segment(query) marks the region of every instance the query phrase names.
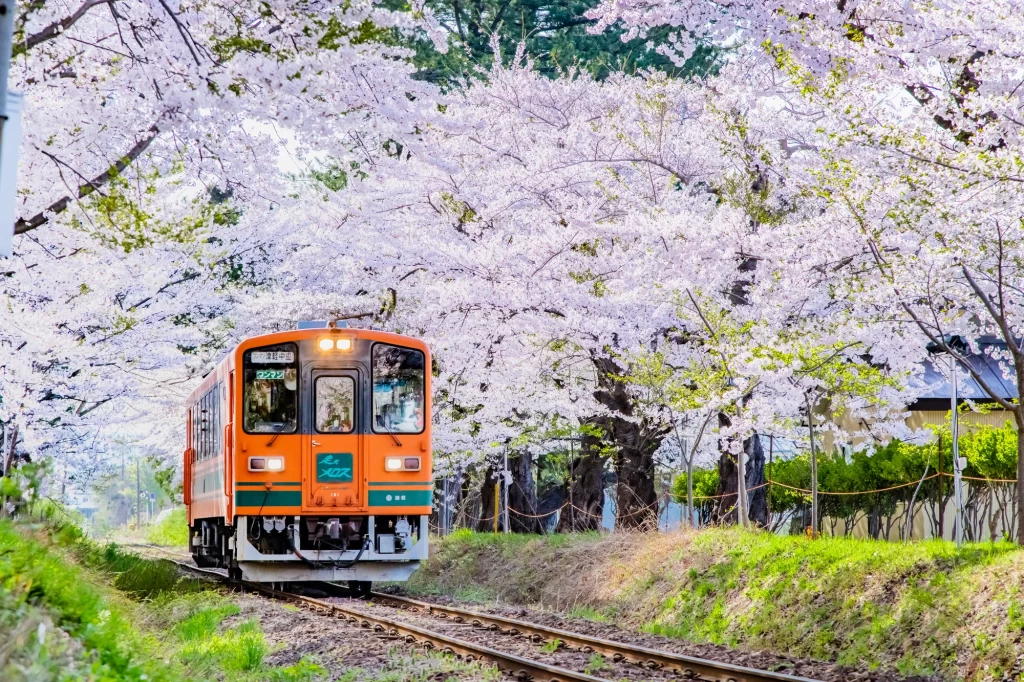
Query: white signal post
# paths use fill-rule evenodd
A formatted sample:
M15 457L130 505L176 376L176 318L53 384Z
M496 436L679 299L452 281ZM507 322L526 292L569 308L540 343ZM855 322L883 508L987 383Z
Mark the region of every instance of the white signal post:
M8 92L7 86L13 43L13 31L16 8L14 0L0 0L0 258L11 255L15 221L18 158L21 139L22 98L20 93Z

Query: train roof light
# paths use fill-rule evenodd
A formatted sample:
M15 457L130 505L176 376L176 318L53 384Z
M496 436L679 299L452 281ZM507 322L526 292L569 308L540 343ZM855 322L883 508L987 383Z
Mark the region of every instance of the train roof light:
M326 351L331 350L335 348L335 341L330 338L321 338L318 342L318 346L320 350Z

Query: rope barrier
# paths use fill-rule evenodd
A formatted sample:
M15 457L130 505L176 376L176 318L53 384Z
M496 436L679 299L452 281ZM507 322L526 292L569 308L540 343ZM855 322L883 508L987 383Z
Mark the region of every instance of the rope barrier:
M918 485L922 481L926 481L941 477L953 478L954 474L947 472L938 472L924 478L884 488L861 491L818 491L819 495L845 496L866 495L890 491ZM568 502L564 502L559 508L540 514L531 514L509 507L510 512L525 518L545 518L551 516L571 507L575 511L592 518L603 518L603 514L595 514ZM776 486L797 492L808 494L812 494L812 490L792 486L768 479L765 483L748 488L747 493L769 486ZM657 507L663 500L668 502L672 497L671 493L659 498L656 502L625 514L616 514L617 518L641 515ZM992 483L1016 483L1018 479L997 479L968 476L961 476L965 480L978 481ZM694 495L693 500L713 500L738 496L738 492L732 492L719 495ZM494 516L485 518L473 519L475 524L493 521Z
M918 485L919 481L913 481L907 483L880 489L865 491L837 491L835 492L818 490L818 495L862 495L888 491ZM787 489L805 493L812 493L813 491L786 485L778 482L772 481L771 483ZM942 475L937 473L918 480L929 480Z
M508 510L520 516L528 518L543 518L559 512L569 506L569 502L563 503L563 505L556 509L546 513L536 515L524 513L516 510L510 506Z
M1017 483L1017 479L996 479L981 477L976 477L961 475L961 478L965 480L971 480L987 482L1013 483ZM942 472L940 475L952 478L955 474L947 472Z

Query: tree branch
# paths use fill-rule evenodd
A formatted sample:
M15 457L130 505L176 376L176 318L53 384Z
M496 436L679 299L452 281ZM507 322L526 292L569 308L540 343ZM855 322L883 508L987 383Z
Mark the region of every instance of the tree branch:
M41 30L14 44L11 57L16 57L26 52L36 46L57 37L67 29L73 25L95 6L112 4L113 0L89 0L81 5L77 10L68 17L52 23Z
M154 123L146 132L144 136L124 155L102 173L91 180L84 183L78 187L77 198L81 199L91 194L107 183L135 161L149 146L159 133L158 125ZM72 196L66 195L50 205L44 210L28 219L20 218L15 223L15 234L22 234L42 226L50 221L50 215L64 212L73 200Z

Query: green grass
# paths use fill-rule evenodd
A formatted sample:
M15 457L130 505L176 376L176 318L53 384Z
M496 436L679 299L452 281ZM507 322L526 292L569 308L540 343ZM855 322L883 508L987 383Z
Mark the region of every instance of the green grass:
M0 525L0 603L3 607L4 620L9 620L11 614L21 613L39 621L44 628L31 655L33 665L44 670L55 657L62 658L70 670L101 680L171 680L166 671L157 666L149 667L140 651L151 650L151 642L132 627L131 623L105 599L101 590L91 584L81 571L39 542L27 539L6 519ZM78 641L88 654L67 652L76 648L50 631L55 642L53 647L47 645L46 621ZM0 670L0 678L8 680L33 678L22 676L16 663L10 662ZM15 630L7 633L9 643L18 641ZM65 541L74 535L64 530ZM41 679L56 679L44 675Z
M951 679L996 680L1013 669L1024 632L1024 550L1007 543L978 543L958 549L952 543L937 541L906 544L828 537L815 540L734 529L710 529L696 534L511 536L463 531L433 542L431 558L409 582L412 591L457 596L465 584L502 602L555 608L575 617L614 623L627 627L695 642L764 650L870 668L884 667L909 675L939 674Z
M151 525L147 531L147 540L153 544L168 547L188 547L189 533L185 509L175 509L158 523Z
M101 546L88 540L74 524L66 523L46 527L20 528L5 520L0 522L0 679L14 682L44 680L148 681L207 680L215 679L227 682L313 682L324 677L328 671L308 656L289 666L270 666L264 662L271 649L256 621L250 620L225 628L224 620L239 613L239 608L228 597L195 580L181 577L170 562L144 559L112 545ZM15 656L5 659L3 652L11 647ZM57 626L67 635L52 636Z
M598 622L608 622L608 616L594 608L586 605L577 605L568 610L566 615L571 618L583 619Z

